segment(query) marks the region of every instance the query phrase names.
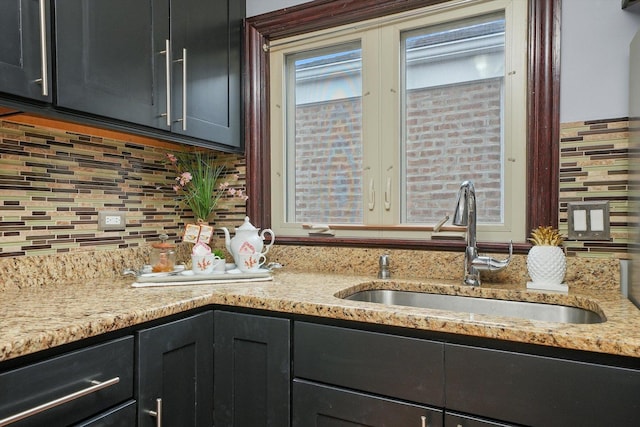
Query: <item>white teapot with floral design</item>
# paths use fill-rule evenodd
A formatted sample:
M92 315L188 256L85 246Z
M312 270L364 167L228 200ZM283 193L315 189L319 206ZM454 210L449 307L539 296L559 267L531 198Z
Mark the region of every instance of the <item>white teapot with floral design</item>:
M275 235L271 229L264 229L262 232L251 224L248 217L245 217L244 223L240 227L236 227L235 231L235 235L232 239L228 230L226 227L221 227L225 235L225 242L226 248L233 257L236 262L241 255L262 254L266 254L275 241ZM265 246L263 242L266 234L270 234L270 242Z

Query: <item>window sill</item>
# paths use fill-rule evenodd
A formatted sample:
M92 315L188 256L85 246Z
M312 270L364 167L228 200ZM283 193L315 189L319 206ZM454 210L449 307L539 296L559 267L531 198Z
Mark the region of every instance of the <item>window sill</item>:
M294 236L282 236L278 235L275 241L275 245L319 246L352 247L379 248L397 249L418 250L432 250L458 252L463 252L466 246L466 242L459 240L433 240L429 239L419 240L402 240L380 239L350 238L343 238L331 236L310 236L306 237ZM509 253L509 243L483 242L478 242L478 249L483 252L500 253ZM513 243L513 253L518 254L527 254L532 245L528 243Z

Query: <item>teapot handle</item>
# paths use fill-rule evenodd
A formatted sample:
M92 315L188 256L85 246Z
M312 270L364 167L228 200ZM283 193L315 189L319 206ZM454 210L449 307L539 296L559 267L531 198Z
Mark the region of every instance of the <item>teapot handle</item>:
M263 249L262 254L266 254L270 248L274 243L275 239L275 233L270 229L265 229L260 233L260 237L264 240L267 233L271 235L270 242L269 244L264 246L264 251Z

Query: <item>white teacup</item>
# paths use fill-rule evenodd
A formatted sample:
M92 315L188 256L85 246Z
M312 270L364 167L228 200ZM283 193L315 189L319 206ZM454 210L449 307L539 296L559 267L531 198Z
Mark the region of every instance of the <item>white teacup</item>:
M205 255L191 255L192 263L192 271L196 274L211 274L214 270L215 265L219 262L220 258L212 254Z
M249 273L258 271L266 261L266 256L261 253L255 253L251 254L239 254L236 260L237 268L242 272Z
M226 270L226 264L225 259L219 258L217 258L214 262L213 272L216 273L224 273Z

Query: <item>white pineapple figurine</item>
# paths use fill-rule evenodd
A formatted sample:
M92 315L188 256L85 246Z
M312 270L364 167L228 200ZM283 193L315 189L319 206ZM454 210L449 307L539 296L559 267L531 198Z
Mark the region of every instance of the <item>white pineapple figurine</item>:
M563 238L556 229L550 226L541 226L532 231L529 241L534 245L530 250L527 257L527 266L529 275L533 281L527 283L527 288L560 291L568 291L567 285L562 283L566 272L566 258L562 246Z

